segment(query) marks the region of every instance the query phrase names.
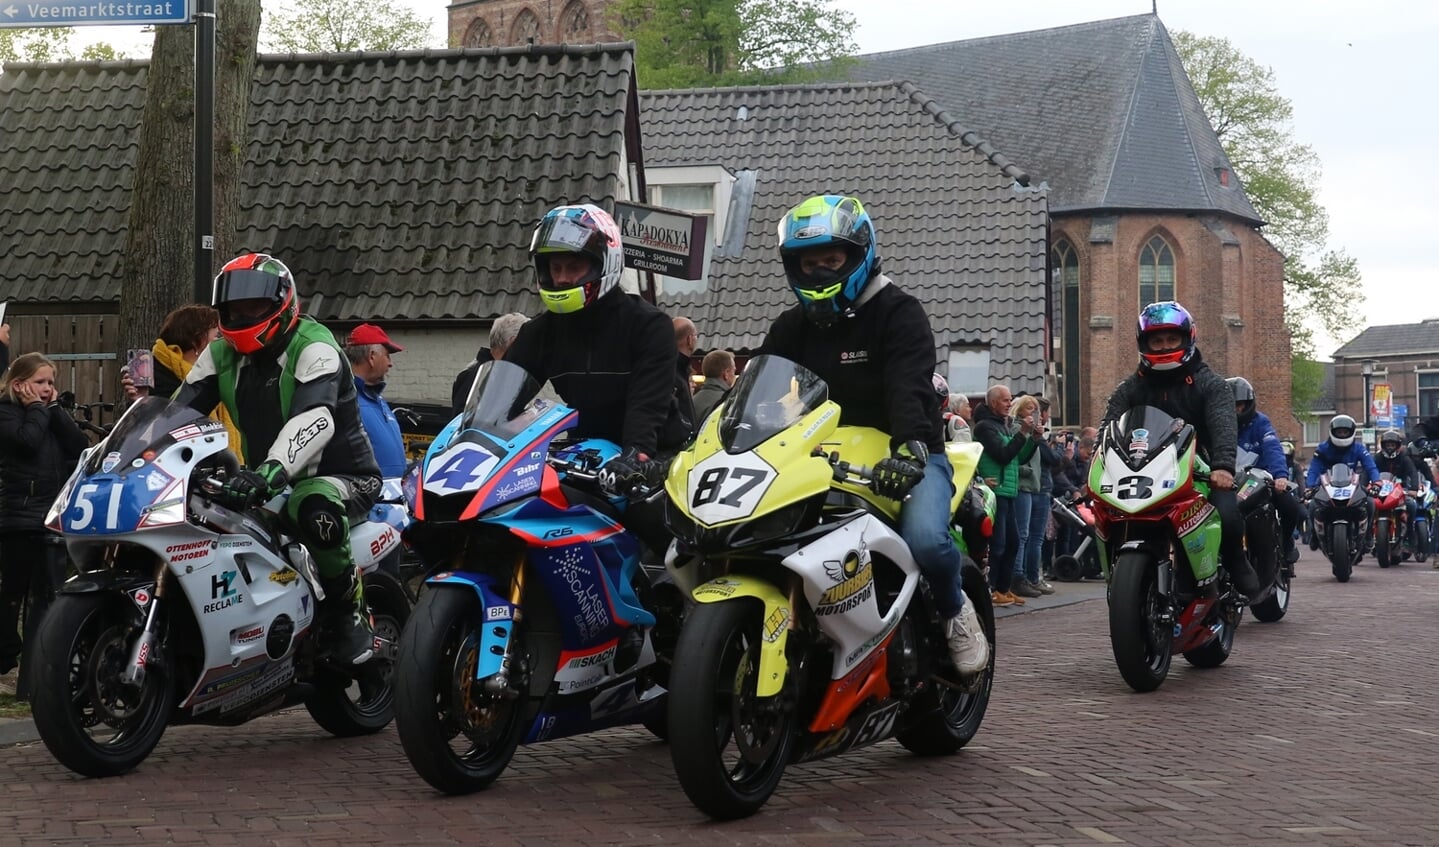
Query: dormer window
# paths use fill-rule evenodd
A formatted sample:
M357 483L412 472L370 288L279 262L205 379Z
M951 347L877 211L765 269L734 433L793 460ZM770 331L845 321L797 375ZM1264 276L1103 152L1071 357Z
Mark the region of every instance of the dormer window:
M705 216L707 220L708 237L705 244L704 276L698 280L685 280L668 277L659 277L662 291L673 294L700 292L706 289L710 262L715 247L723 243L735 175L721 165L701 165L697 166L646 167L645 174L651 204Z

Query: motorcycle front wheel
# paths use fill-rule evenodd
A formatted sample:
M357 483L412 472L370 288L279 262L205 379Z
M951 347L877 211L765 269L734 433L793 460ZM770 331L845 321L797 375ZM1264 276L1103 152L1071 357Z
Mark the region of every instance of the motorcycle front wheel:
M763 606L749 600L696 605L681 629L671 676L668 725L672 758L680 784L692 803L710 817L721 820L745 817L762 808L777 787L791 755L797 730L797 718L793 704L785 701L788 689L772 697L759 698L756 693L764 619Z
M33 698L33 720L44 744L62 765L88 777L118 776L135 768L151 753L165 730L174 705L174 682L164 662L151 662L140 685L128 685L120 681L138 630L123 597L103 594L58 595L44 619L37 636Z
M1398 558L1393 553L1393 548L1390 536L1390 520L1386 518L1379 518L1375 527L1375 554L1377 562L1380 568L1386 568L1398 563Z
M1344 583L1350 580L1352 569L1352 554L1350 548L1349 527L1345 525L1336 525L1330 528L1329 544L1326 550L1327 555L1331 562L1331 570L1337 581Z
M1109 622L1112 649L1117 666L1126 683L1139 693L1157 690L1166 678L1172 661L1173 627L1161 620L1162 612L1169 607L1168 600L1158 592L1157 563L1151 554L1139 550L1120 552L1113 567L1109 595Z
M524 732L525 697L487 691L483 681L475 679L480 647L483 610L475 593L461 588L432 588L422 593L400 640L400 653L395 675L395 721L403 749L416 772L433 787L450 795L466 794L486 788L506 770ZM518 664L526 664L517 649ZM510 637L522 638L521 630Z
M1417 562L1425 562L1429 553L1429 528L1427 520L1419 519L1411 523L1411 532L1413 539L1414 556Z

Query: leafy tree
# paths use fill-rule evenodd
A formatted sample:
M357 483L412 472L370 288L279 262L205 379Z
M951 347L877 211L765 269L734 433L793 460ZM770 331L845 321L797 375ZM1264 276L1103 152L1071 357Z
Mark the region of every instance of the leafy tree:
M73 27L40 27L42 28L0 29L0 64L11 62L44 62L73 60L75 57L69 43L74 34ZM121 53L108 43L99 43L86 46L79 57L85 59L111 59L124 58Z
M833 71L833 65L858 52L853 37L856 24L853 14L833 7L833 0L622 0L610 9L613 25L623 35L636 41L637 77L643 88L681 88L752 83L794 82L815 79Z
M285 52L310 53L420 49L432 46L430 22L414 12L389 0L355 3L351 0L294 0L293 5L267 15L260 39L266 50Z
M169 310L192 301L194 284L194 159L194 31L188 27L158 26L147 74L147 95L140 128L124 255L120 272L119 349L150 346L158 332L160 320ZM219 263L229 259L235 247L241 178L249 137L249 112L261 11L261 0L219 0L217 17L214 107L214 259Z
M1310 317L1336 337L1353 330L1359 321L1359 305L1363 297L1357 261L1343 251L1328 248L1328 214L1315 195L1322 171L1319 158L1312 148L1293 140L1291 102L1278 93L1273 72L1242 53L1226 38L1197 36L1183 31L1173 34L1175 46L1199 98L1251 202L1267 224L1263 233L1285 256L1286 326L1290 333L1294 360L1293 408L1302 415L1319 393L1322 370L1315 361L1314 325L1306 322Z

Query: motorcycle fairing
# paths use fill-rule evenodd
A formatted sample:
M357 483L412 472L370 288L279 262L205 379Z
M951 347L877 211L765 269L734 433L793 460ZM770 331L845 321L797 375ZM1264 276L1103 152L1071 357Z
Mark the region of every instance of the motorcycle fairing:
M830 677L836 680L843 678L887 639L912 601L919 584L920 572L902 538L882 520L872 514L864 514L783 558L782 564L801 577L804 592L821 630L834 644L834 654ZM874 553L901 568L904 578L899 594L885 615L880 614L877 587L874 578Z
M790 625L793 619L788 599L780 589L767 581L751 575L737 574L713 579L696 587L692 593L694 600L700 603L712 603L723 602L742 597L752 597L763 602L765 619L760 648L759 670L756 691L757 697L769 697L780 693L788 671L788 663L785 652Z
M657 620L652 613L643 608L633 590L631 580L639 566L638 541L631 535L612 524L598 530L552 540L550 544L533 544L528 547L528 557L533 570L543 581L561 619L569 623L562 630L562 644L567 651L592 648L596 643L617 637L621 631L633 625L653 626ZM544 537L542 526L558 526L546 522L527 531L517 524L512 532L527 540ZM593 521L609 523L604 517L590 512Z
M484 679L499 672L512 634L515 608L494 584L494 578L487 574L463 571L433 573L425 582L434 589L444 586L472 589L479 598L485 625L479 628L480 642L478 646L475 679Z

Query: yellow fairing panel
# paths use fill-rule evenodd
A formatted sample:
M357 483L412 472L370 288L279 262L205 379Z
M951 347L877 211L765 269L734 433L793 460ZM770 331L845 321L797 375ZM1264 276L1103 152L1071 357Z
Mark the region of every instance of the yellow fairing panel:
M711 580L697 587L692 595L698 603L719 603L739 597L754 597L764 604L764 620L760 650L759 675L756 688L757 697L775 696L781 691L788 670L785 649L792 615L787 598L778 588L756 577L744 575L732 575Z
M875 428L841 426L836 429L833 437L825 441L824 448L831 452L838 451L841 459L855 466L864 466L872 469L879 461L890 456L889 435ZM983 448L978 442L947 444L946 454L953 468L955 492L951 505L951 512L957 509L963 495L974 478ZM855 494L880 508L886 515L897 519L900 503L877 496L865 486L851 483L840 483L837 487Z

